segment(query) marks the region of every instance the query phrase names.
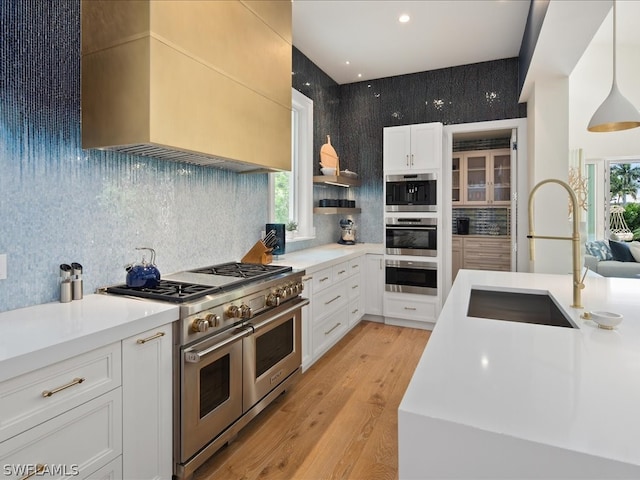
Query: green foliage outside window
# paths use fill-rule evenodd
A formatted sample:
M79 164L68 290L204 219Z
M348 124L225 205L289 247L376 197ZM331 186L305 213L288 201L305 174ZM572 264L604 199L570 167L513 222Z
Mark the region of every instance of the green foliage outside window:
M291 172L277 172L275 175L275 191L274 195L275 209L275 223L281 223L285 224L289 222L292 212L290 212L291 198Z

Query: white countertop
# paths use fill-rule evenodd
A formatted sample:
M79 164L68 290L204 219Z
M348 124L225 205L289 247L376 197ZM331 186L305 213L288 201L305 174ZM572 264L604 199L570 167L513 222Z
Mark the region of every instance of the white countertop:
M273 263L277 265L284 265L291 266L295 269L305 269L307 274L310 274L339 263L367 253L384 254L384 248L382 244L361 243L353 245L343 245L336 243L311 248L298 251L279 256Z
M122 297L114 295L90 294L79 300L66 303L53 302L0 313L0 382L42 367L177 320L179 316L179 306L168 303ZM366 253L383 253L382 244L358 244L351 246L329 244L280 256L274 264L291 266L311 273Z
M127 298L113 295L92 294L85 295L83 299L65 303L56 302L33 306L0 313L0 382L42 367L171 322L178 319L179 311L178 307L172 304Z
M441 441L449 431L461 441L457 448L463 448L466 433L488 432L484 446L492 441L501 442L501 458L508 463L526 457L526 451L536 444L577 455L596 477L611 468L614 476L630 470L638 474L640 467L640 280L588 276L581 297L586 310L603 310L624 314L624 321L613 331L598 329L595 323L579 318L582 311L569 307L572 299L571 276L557 275L460 270L399 409L400 418L401 478L410 478L409 458L411 447L403 436L403 419L430 419L433 426L438 425ZM580 328L574 329L468 317L467 310L471 287L484 285L549 291ZM519 471L522 477L543 477L544 468L550 468L558 478L568 473L559 459L553 468L542 465ZM484 473L498 477L500 472L517 472L518 464L504 470L472 471L480 478ZM465 470L452 462L448 468L443 462L442 471L434 470L434 476ZM588 462L604 459L607 464L602 471ZM491 448L486 446L484 462L490 466ZM516 439L524 441L528 447L518 450ZM468 441L484 450L483 440ZM575 458L566 465L578 464Z

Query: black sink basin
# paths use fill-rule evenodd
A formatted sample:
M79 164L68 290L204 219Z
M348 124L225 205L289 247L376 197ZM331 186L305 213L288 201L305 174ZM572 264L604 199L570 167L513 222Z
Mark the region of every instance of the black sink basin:
M472 288L468 308L467 316L552 326L570 328L578 328L573 322L558 306L554 298L546 291L537 291L497 290L477 288Z

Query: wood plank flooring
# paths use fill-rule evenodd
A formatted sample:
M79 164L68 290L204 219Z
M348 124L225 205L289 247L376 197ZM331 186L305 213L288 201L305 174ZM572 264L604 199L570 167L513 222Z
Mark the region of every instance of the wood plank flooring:
M288 480L353 479L398 479L397 450L397 409L419 359L429 339L430 331L390 326L373 322L362 321L303 375L293 389L278 398L240 432L236 440L221 450L195 472L194 480L222 480L277 479Z

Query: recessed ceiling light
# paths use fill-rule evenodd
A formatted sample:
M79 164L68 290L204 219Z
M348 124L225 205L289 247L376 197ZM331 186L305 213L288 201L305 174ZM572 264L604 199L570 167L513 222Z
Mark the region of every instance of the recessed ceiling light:
M410 16L407 14L403 14L399 16L398 21L401 23L406 23L410 21Z
M363 77L362 76L361 72L360 74L359 72L357 76L359 77L357 78L359 78Z
M351 64L349 63L351 62L347 60L345 63L347 65Z

